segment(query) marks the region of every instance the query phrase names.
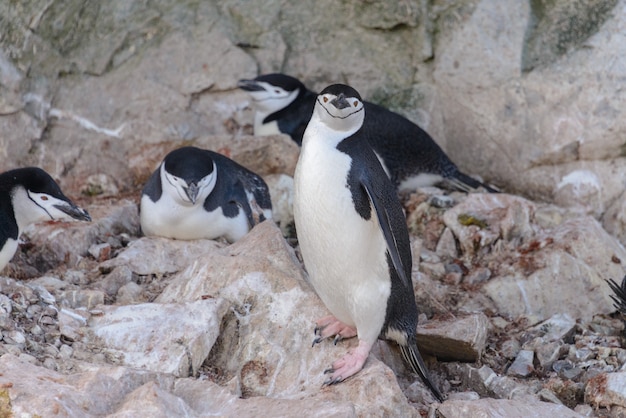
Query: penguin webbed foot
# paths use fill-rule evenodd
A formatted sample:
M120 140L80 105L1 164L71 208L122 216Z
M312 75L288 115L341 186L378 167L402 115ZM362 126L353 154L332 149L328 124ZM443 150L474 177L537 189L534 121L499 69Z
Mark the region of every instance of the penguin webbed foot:
M317 337L313 340L311 348L312 347L314 347L314 346L324 340L320 337Z
M326 380L322 385L322 387L335 385L343 381L344 380L342 376L338 376L334 378L332 378L332 377ZM322 372L325 374L334 373L335 370L332 367L327 369Z
M371 345L361 340L360 339L358 346L354 349L350 351L340 359L335 361L330 368L323 371L324 375L331 374L326 381L324 381L323 386L330 386L341 382L354 375L362 369L369 354Z
M333 344L336 345L342 340L347 338L351 338L357 335L356 329L340 321L335 317L331 315L322 318L316 321L316 325L314 329L315 338L312 345L313 346L330 337L334 336Z

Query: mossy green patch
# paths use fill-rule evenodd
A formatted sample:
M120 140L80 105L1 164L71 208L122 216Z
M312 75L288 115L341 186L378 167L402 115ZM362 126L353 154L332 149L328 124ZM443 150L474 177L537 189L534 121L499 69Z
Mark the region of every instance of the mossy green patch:
M488 226L487 222L472 215L466 214L459 214L457 219L460 224L464 226L476 225L477 226L482 229L486 228Z

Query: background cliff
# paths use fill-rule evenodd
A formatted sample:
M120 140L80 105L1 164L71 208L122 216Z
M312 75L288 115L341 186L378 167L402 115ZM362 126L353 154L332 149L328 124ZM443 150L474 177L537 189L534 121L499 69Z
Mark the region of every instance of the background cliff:
M0 3L0 170L26 164L39 164L59 178L106 174L122 191L131 188L134 180L127 168L127 155L141 149L142 144L220 134L240 135L251 122L246 96L236 90L236 80L269 72L285 72L302 79L309 88L318 90L334 82L350 83L369 99L401 112L424 127L463 170L480 176L507 191L593 213L611 233L624 237L624 151L626 124L623 83L626 76L626 3L617 0L533 1L504 0L322 1L142 1L36 0Z
M69 303L68 309L153 302L165 287L161 303L192 302L198 294L179 295L175 282L197 277L189 259L172 270L143 270L123 265L98 265L116 257L137 234L135 207L119 198L136 202L141 185L167 151L184 143L195 143L230 155L267 177L291 174L298 151L287 141L251 137L252 113L247 95L236 88L237 80L280 71L299 78L312 90L340 81L354 86L364 98L400 112L427 130L460 168L516 196L455 198L460 204L449 210L430 207L422 196L414 196L407 206L415 249L418 302L428 316L486 311L491 320L480 316L477 334L493 338L478 348L477 354L492 353L486 361L500 376L520 357L539 379L544 368L559 376L541 399L573 407L583 403L626 406L625 399L598 400L598 370L571 377L579 362L614 358L614 372L626 361L616 336L599 349L586 347L588 333L614 330L615 322L590 326L594 314L613 312L604 278L622 279L626 234L626 0L429 0L349 1L144 0L12 0L0 2L0 171L24 165L39 165L56 178L67 193L103 216L93 227L53 243L42 233L28 235L43 253L21 250L14 269L54 294L58 304L70 297L65 285L86 299ZM284 366L270 351L261 367L243 346L266 347L255 332L240 331L240 346L221 339L205 365L220 364L214 389L225 404L239 397L269 396L258 401L264 412L283 410L269 398L299 398L293 411L309 410L320 400L326 403L319 415L363 415L369 406L351 407L328 391L318 398L319 386L302 383L302 395L289 392L289 383L303 372L290 371L282 382L270 372ZM103 344L74 335L71 344L57 335L57 352L49 354L6 336L20 326L4 324L4 343L22 349L2 349L12 355L32 353L33 364L66 373L80 369L72 363L45 364L46 357L121 364L110 351L98 356L86 348ZM439 370L439 382L452 381L485 397L515 398L510 380L494 384L491 373L477 367ZM153 392L164 402L182 384L186 402L201 411L193 395L197 380L182 383L126 370L106 373L134 382L138 400ZM391 410L405 411L406 397L416 405L425 399L405 380L400 389L378 361L352 388L350 401L363 404L361 388L374 386L385 375L394 394ZM184 309L214 312L223 331L242 322L250 295L238 289L205 309L184 305ZM275 248L298 279L304 273L272 228L242 246ZM531 327L565 313L567 333L529 345ZM192 362L180 362L194 376L216 341L214 336ZM467 212L489 220L489 229L460 224L458 216ZM296 285L279 281L269 285L257 277L267 297ZM4 282L3 292L29 292L15 282ZM298 335L276 340L275 348L306 337ZM224 356L236 345L239 363L231 364ZM41 306L49 302L38 292L31 304ZM557 371L552 363L567 360L573 364ZM114 401L134 410L134 398ZM83 366L76 386L90 378ZM255 281L234 273L233 283ZM335 356L330 350L315 361L321 363ZM373 396L383 404L391 395L386 392ZM90 332L98 332L98 319L90 321ZM324 311L314 302L308 313ZM150 259L154 248L138 253ZM168 279L159 285L145 277ZM146 381L159 381L159 387L146 387ZM519 353L531 352L530 364ZM271 179L275 191L282 177ZM65 345L76 354L58 352ZM50 325L59 333L58 317ZM285 356L297 364L296 352ZM561 414L547 408L545 416ZM248 273L266 269L255 265Z

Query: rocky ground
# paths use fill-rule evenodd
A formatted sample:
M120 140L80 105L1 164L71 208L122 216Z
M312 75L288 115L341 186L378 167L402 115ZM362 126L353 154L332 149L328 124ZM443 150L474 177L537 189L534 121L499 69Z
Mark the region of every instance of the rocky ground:
M93 223L50 223L29 228L15 257L0 276L0 411L2 416L254 416L387 416L624 416L626 412L626 349L622 348L624 324L616 314L606 278L621 281L626 251L591 217L506 194L465 194L428 189L404 197L414 256L414 286L421 313L419 341L434 380L449 399L438 405L416 376L406 370L394 345L378 342L362 373L340 385L324 388L322 370L355 342L323 343L311 348L313 321L327 312L308 285L289 220L289 175L269 175L282 230L270 221L261 224L233 246L219 241L178 241L140 237L137 209L139 188L123 197L106 196L104 184L97 185L98 192L74 197L92 213ZM289 160L292 165L294 157L284 152L280 159L265 160L265 173ZM281 137L259 140L255 146L263 149L281 142ZM234 156L239 159L255 153L250 149Z

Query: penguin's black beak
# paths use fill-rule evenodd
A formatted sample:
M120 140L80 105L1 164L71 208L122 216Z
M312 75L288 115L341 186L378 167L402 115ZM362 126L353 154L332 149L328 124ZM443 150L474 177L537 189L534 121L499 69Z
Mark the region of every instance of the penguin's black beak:
M238 87L243 90L252 92L255 91L261 91L265 90L263 87L258 84L255 80L242 79L238 81Z
M90 221L92 220L90 216L87 211L69 202L66 204L55 204L54 207L74 219L84 221Z
M342 92L338 96L333 99L330 103L336 107L338 109L342 109L350 107L350 105L345 96Z
M196 183L194 182L193 182L188 185L188 187L184 188L184 190L187 196L191 202L193 204L197 203L196 202L199 191L199 189Z

